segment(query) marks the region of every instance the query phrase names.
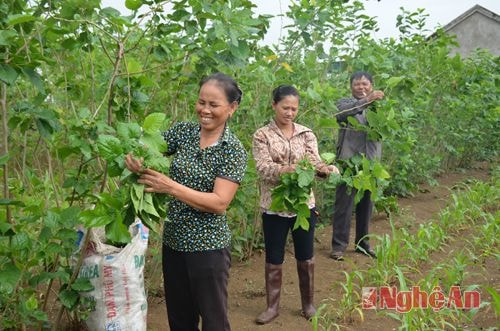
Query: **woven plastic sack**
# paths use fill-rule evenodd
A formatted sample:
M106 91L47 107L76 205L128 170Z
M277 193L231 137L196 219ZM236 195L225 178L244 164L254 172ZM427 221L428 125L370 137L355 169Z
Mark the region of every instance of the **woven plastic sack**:
M119 248L103 243L96 232L92 228L87 232L90 237L88 246L84 254L83 262L78 277L88 278L95 289L89 292L81 292L80 295L89 298L95 302L95 309L91 311L88 318L85 322L90 331L146 331L147 321L147 298L144 286L144 272L145 254L147 249L149 230L139 220L130 226L132 241L123 248Z

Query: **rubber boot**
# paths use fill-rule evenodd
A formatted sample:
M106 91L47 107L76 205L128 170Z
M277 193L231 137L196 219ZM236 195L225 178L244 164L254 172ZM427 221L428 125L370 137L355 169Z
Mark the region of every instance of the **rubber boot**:
M301 314L308 320L316 314L316 310L313 304L314 290L314 258L303 261L297 261L297 268L299 281L299 285L301 297L301 301L302 309Z
M265 266L265 276L267 309L257 317L256 322L258 324L266 324L270 322L276 318L279 314L279 306L280 296L282 281L282 264L277 265L266 263Z

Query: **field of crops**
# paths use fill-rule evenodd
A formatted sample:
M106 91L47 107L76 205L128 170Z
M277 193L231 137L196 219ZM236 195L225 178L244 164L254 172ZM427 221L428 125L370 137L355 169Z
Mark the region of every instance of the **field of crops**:
M404 312L381 310L392 327L413 330L496 327L499 313L498 276L499 257L498 237L500 114L500 59L481 49L467 58L447 56L455 40L439 31L431 37L423 29L426 13L401 11L397 19L400 37L375 41L371 36L378 26L372 17L360 14L362 1L297 1L285 13L293 22L286 37L273 47L261 43L269 25L269 16L255 14L251 0L125 1L130 10L147 8L146 13L123 16L114 8L102 8L100 0L7 0L0 3L0 188L0 330L57 330L77 326L88 316L89 308L79 294L91 289L89 281L78 277L81 255L75 254L79 228L104 227L108 242L123 244L130 240L126 227L138 212L152 229L145 268L146 286L150 300L161 296L160 256L159 236L165 200L144 193L123 170L123 158L131 149L143 154L153 166L158 164L158 155L142 149L136 140L140 135L159 153L163 147L156 133L181 120L196 120L194 108L200 78L219 70L236 78L243 91L242 103L228 124L250 154L252 134L272 118L270 91L279 84L294 84L300 92L300 109L296 121L312 129L318 138L320 154L334 160L338 125L333 116L337 99L349 95L349 76L356 69L373 73L376 87L386 94L370 121L369 135L382 139L384 148L381 170L360 172L349 183L377 193L376 205L379 215L384 215L384 231L373 230L379 257L375 264L362 261L323 264L335 269L331 299L324 291L317 295L324 303L311 327L321 330L352 327L375 312L361 307L363 287L395 286L401 293L418 285L423 292L448 294L453 286L483 295L478 309L417 309ZM256 275L263 269L259 259L263 246L255 165L250 156L247 173L227 213L232 235L233 264L253 265ZM480 162L486 173L479 181L448 182L451 195L438 195L447 202L427 217L406 217L400 201L415 201L425 186L432 192L442 175L469 170ZM326 254L335 190L332 181L315 181L314 188L321 217L318 255ZM232 305L238 305L238 296L256 296L261 305L262 278L248 280L242 292L233 291ZM358 164L359 168L374 169L373 164ZM247 311L247 318L255 316L259 311Z
M377 214L372 221L373 242L376 246L380 260L376 262L349 249L344 263L330 259L331 225L317 229L315 248L316 271L315 276L315 301L320 310L317 320L317 330L389 330L474 329L493 330L498 323L498 297L496 293L500 278L498 270L498 236L498 178L492 181L492 169L486 164L477 164L471 169L439 176L435 185L422 185L421 190L411 197L398 199L399 213L388 218L384 213ZM372 309L363 308L362 287L382 287L388 284L397 287L400 292L418 285L429 294L438 283L447 292L451 284L461 287L461 292L478 290L481 294L480 309L443 308L437 311L415 307L409 312L397 312L397 307ZM229 316L233 330L255 330L254 320L265 305L265 290L263 273L264 253L258 250L249 260L234 264L231 270L229 293ZM280 307L280 316L269 325L259 326L258 330L313 330L312 325L299 315L300 297L292 243L287 248L284 266L284 284ZM162 289L156 280L149 284L155 294L149 298L148 325L152 330L165 330L164 324L166 311ZM438 233L436 226L443 223L443 233ZM452 215L454 222L446 223L445 219Z

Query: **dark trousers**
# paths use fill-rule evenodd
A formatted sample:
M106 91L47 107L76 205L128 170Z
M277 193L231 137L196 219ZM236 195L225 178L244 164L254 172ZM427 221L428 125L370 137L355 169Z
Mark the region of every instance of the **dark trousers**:
M355 197L357 190L353 189L349 192L347 185L342 184L337 187L334 209L333 222L332 251L335 252L344 252L348 246L349 240L351 220L354 202ZM362 198L355 207L356 221L356 227L355 244L360 246L365 249L369 248L368 240L365 236L368 234L369 228L369 222L372 214L373 204L370 198L371 192L366 190Z
M202 331L230 331L230 326L227 314L227 288L231 258L229 249L225 249L197 252L181 252L173 250L163 244L163 269L167 311L170 331L197 331L201 316Z
M292 235L294 247L295 257L298 261L304 261L313 258L314 231L317 220L315 208L310 210L309 227L308 232L300 227L295 230L292 229L297 217L284 217L277 215L264 213L262 214L263 224L263 230L266 255L266 263L276 264L282 264L284 260L286 240L289 231L292 230Z

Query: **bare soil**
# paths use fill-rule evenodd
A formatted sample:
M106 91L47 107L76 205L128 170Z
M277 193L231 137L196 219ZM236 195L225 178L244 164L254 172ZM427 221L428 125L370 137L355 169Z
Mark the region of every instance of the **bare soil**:
M234 262L230 272L229 291L229 316L232 329L236 331L253 330L284 330L288 331L303 330L312 330L311 324L300 316L300 298L295 260L293 254L293 249L290 245L287 249L284 266L282 294L280 304L280 315L272 322L263 326L255 325L254 320L259 313L265 309L264 270L264 252L256 252L249 261L241 262ZM398 204L402 214L395 219L401 227L409 222L421 223L428 221L446 206L455 185L468 179L489 180L488 164L480 164L474 168L461 172L448 173L436 178L439 184L435 186L424 185L413 197L399 199ZM315 254L315 302L317 307L326 302L335 304L341 293L340 283L346 280L343 272L368 268L373 262L370 258L354 253L353 248L347 251L345 261L339 262L329 259L331 235L331 226L316 229ZM345 330L396 330L399 325L394 319L378 315L373 311L363 311L364 322L358 318L340 323ZM169 330L164 299L159 289L155 296L150 295L148 311L148 330L155 331ZM487 285L497 289L500 285L500 272L498 263L493 260L485 262L472 273L474 279L466 279L467 285L474 284ZM370 232L380 235L392 232L387 217L383 213L373 216ZM478 314L473 326L480 328L498 326L498 319L492 311ZM453 250L460 249L460 240L447 244L444 250L432 255L432 261L443 261ZM354 228L350 233L354 235Z

